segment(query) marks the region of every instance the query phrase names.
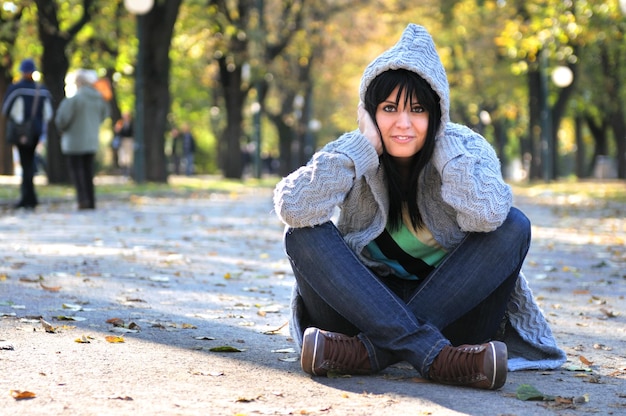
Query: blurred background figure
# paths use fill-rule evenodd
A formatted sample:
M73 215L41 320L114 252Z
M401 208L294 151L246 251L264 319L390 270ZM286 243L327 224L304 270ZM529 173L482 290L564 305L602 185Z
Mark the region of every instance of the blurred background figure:
M194 156L196 149L195 139L190 130L188 123L184 123L181 128L180 132L176 129L171 130L173 139L172 144L172 152L171 152L174 169L174 174L180 174L181 170L181 164L183 165L187 176L193 175L194 171Z
M109 115L108 107L101 93L94 88L93 84L96 80L95 72L82 69L77 71L75 81L77 91L75 95L62 101L57 111L55 122L61 134L61 151L67 158L71 176L75 186L77 195L78 209L95 209L95 193L93 181L95 156L99 148L99 139L100 125Z
M7 117L7 124L6 137L10 143L17 147L22 171L22 179L20 191L20 199L15 208L33 209L38 205L38 201L33 181L35 170L35 156L37 146L41 139L45 139L48 121L52 118L53 113L50 93L44 86L36 82L33 78L36 68L34 61L30 59L24 59L20 65L21 79L9 87L3 100L2 115ZM19 126L29 124L28 135L17 135Z
M114 128L114 138L112 143L112 147L114 154L114 158L113 158L115 166L121 168L124 175L130 175L131 169L133 163L134 143L133 120L130 112L124 112L121 119L116 122Z

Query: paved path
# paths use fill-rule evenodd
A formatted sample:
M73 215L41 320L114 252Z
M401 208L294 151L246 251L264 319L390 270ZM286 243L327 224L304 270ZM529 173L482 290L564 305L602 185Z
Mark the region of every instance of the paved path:
M312 378L302 372L286 326L292 275L281 246L282 226L271 212L271 190L250 190L242 193L159 197L134 197L127 201L101 201L96 212L77 212L70 203L44 205L36 213L5 211L0 218L0 415L517 415L626 414L626 210L620 206L597 206L586 200L564 200L557 195L518 196L518 203L532 219L534 238L525 271L562 347L567 351L569 362L557 371L510 373L504 389L494 392L452 387L423 382L408 365L399 364L374 377ZM523 384L530 384L545 394L564 397L563 402L518 401L514 393ZM20 390L35 393L34 399L18 400L11 396ZM46 332L40 318L50 324L54 332ZM226 347L239 352L219 352L211 349ZM124 342L107 342L110 336L123 338Z

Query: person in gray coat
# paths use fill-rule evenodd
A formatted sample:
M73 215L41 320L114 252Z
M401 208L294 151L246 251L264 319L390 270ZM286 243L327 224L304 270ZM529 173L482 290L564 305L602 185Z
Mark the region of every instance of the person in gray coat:
M92 86L96 78L91 71L81 69L76 72L75 82L77 91L75 95L62 101L55 117L56 126L61 132L61 149L63 154L67 156L69 170L77 192L78 210L95 209L95 191L93 181L95 156L99 148L99 135L100 125L109 115L108 106L101 94Z

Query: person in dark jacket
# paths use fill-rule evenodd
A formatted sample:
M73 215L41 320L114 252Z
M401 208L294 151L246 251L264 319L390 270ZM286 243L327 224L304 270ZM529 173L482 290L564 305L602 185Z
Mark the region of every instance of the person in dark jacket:
M171 152L174 165L174 170L175 174L179 174L181 161L184 163L185 169L185 174L190 177L194 172L194 156L196 149L196 143L193 134L191 133L189 125L186 122L182 127L180 132L176 128L172 132L173 139L172 146L172 152Z
M33 181L35 170L35 151L41 137L46 134L48 121L52 118L53 113L50 93L44 86L37 83L32 77L36 70L35 62L31 59L24 59L20 65L21 79L9 87L4 97L1 114L7 118L7 126L11 123L22 123L29 120L33 120L33 129L32 133L34 140L30 142L19 142L15 144L18 150L22 172L22 179L20 191L20 199L15 208L33 209L39 204ZM37 105L33 109L33 103Z
M76 188L78 206L79 210L90 209L95 209L95 193L93 181L95 156L99 148L99 132L101 123L109 116L108 106L100 92L93 87L93 82L97 79L89 70L78 70L76 76L77 94L62 101L57 111L55 119L56 125L62 133L61 142L62 153L67 156L70 172Z

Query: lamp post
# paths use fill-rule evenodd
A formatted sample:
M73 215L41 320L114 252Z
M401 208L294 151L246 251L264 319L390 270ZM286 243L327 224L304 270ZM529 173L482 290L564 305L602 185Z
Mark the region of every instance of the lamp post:
M552 151L550 164L551 172L550 174L553 180L558 178L558 167L559 163L558 154L558 132L555 130L559 127L554 120L554 110L550 108L550 135L551 149ZM550 77L554 85L560 89L570 86L573 81L574 75L572 71L569 67L561 65L553 69ZM561 113L556 116L561 117Z
M124 4L128 12L135 15L137 20L137 32L138 44L137 61L135 73L135 113L133 129L134 137L133 176L136 183L143 183L145 179L145 171L144 167L145 163L144 130L144 77L145 59L143 25L144 27L144 15L150 11L154 4L154 0L124 0Z
M540 95L539 100L541 108L540 116L541 136L541 160L542 174L544 181L548 182L556 178L557 145L557 141L553 135L553 124L552 109L549 103L549 83L547 57L545 49L540 52L539 62L540 66ZM558 66L551 72L550 77L553 83L560 88L564 88L570 85L573 81L573 74L570 68L566 66Z
M253 132L254 150L253 163L254 177L258 179L262 177L261 145L261 106L259 102L255 101L251 106L251 111L253 115ZM257 92L257 99L258 97L258 90Z

